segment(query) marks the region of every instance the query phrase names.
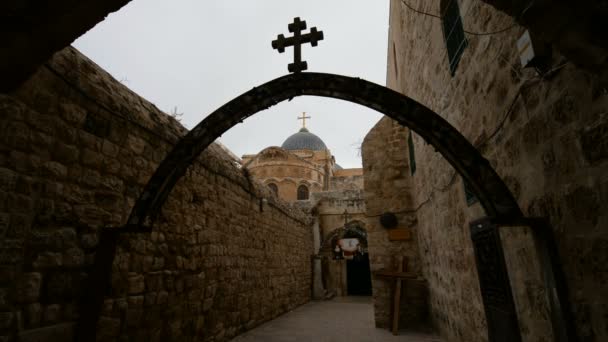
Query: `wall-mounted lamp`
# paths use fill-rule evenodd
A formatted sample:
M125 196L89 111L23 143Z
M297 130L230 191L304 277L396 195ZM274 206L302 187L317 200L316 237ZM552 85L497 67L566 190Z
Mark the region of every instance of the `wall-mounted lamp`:
M380 217L380 223L384 228L389 229L393 229L397 227L398 221L398 220L395 214L391 212L384 212Z

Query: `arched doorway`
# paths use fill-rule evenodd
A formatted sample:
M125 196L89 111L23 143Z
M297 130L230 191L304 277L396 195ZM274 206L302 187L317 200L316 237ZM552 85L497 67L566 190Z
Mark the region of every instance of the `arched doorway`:
M364 222L357 220L352 220L344 225L333 230L323 239L321 246L321 252L325 262L332 265L326 265L323 276L326 280L323 284L327 287L336 286L340 287L340 291L343 295L356 296L372 296L372 289L370 263L368 249L367 231ZM327 278L333 279L332 284L328 284Z

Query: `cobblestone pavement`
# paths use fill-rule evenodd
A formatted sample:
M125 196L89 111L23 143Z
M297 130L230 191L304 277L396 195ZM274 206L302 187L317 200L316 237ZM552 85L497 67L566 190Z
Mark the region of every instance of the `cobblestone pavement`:
M342 341L355 342L383 342L387 341L412 342L441 342L437 336L419 333L401 332L399 336L393 336L388 330L375 328L373 318L373 308L370 297L347 297L345 298L337 298L331 301L318 301L307 303L288 313L262 325L235 338L231 342L338 342Z

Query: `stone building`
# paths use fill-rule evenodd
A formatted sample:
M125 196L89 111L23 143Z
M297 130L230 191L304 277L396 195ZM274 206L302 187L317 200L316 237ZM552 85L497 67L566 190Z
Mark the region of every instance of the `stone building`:
M348 265L357 253L369 259L376 326L389 327L395 280L378 275L395 273L398 259L408 274L397 309L403 328L434 328L448 342L509 340L496 332L513 331L525 341L608 341L608 143L608 48L605 37L608 10L603 2L508 1L496 0L391 0L387 86L433 110L471 142L506 184L525 217L513 221L481 220L487 213L463 179L435 149L433 143L385 116L367 135L362 146L363 170L340 170L324 144L299 138L313 133L297 132L292 145L267 148L257 155L244 158L248 168L235 166L235 159L220 146L212 144L185 168L170 171L184 176L168 186L166 201L155 212L150 225L132 226L130 213L138 199L150 199L145 187L168 153L189 133L180 124L116 80L68 44L130 0L90 1L81 6L62 0L47 6L34 1L3 4L0 64L0 341L140 341L181 340L226 341L319 296L349 293ZM549 224L550 237L539 238L539 221ZM478 229L489 226L493 235L482 235ZM547 252L548 241L555 242L553 254Z
M592 45L571 23L566 25L558 13L566 9L552 2L541 5L534 2L523 3L515 13L513 2L461 0L409 1L391 0L388 51L387 86L418 101L438 113L461 132L480 151L506 182L527 217L547 217L552 228L563 270L573 317L564 321L563 326L572 324L581 341L608 340L606 290L608 226L607 188L608 162L608 94L604 77L607 69L596 65L607 62L605 44L591 55ZM472 222L484 216L484 210L455 170L420 136L385 117L367 135L362 149L369 234L369 246L372 270L390 268L390 255L396 253L409 257L411 270L419 274L419 279L410 285L413 303L427 302L428 319L447 341L487 341L489 322L486 317L472 240ZM564 334L561 326L551 321L548 294L555 290L542 283L535 246L529 241L524 243L510 235L530 231L501 226L500 231L520 328L524 341L558 340L557 334ZM412 241L390 242L388 232L373 217L387 211L395 212L400 224L412 232ZM377 325L386 325L389 318L385 303L391 292L389 281L373 278ZM582 17L606 22L606 10Z
M303 126L298 132L288 137L280 147L271 146L254 155L243 155L242 163L252 176L266 185L282 199L291 202L298 200L309 200L311 193L329 189L329 181L335 170L341 168L335 164L335 159L322 140Z
M303 127L297 132L289 136L280 146L269 147L254 155L243 155L242 160L243 168L247 170L252 178L264 184L282 200L293 202L310 212L314 221L315 244L317 263L315 277L320 281L313 297L318 298L335 295L371 295L370 271L367 250L367 239L365 225L363 193L363 173L361 168L344 169L337 164L335 158L321 138L309 131L305 126L306 113L303 114ZM347 231L346 227L355 227L363 234L356 237L361 243L362 252L355 259L345 258L336 259L334 252L340 239Z

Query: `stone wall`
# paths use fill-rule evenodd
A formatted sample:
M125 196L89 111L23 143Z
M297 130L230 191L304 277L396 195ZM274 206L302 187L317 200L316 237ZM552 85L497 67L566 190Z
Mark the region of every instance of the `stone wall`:
M363 178L362 169L347 169L351 172L340 172L344 170L337 170L331 178L330 176L329 190L352 190L363 189Z
M413 194L413 186L407 154L407 129L386 117L379 121L365 137L362 147L362 161L364 172L364 186L369 253L372 272L383 269L396 270L396 257L407 257L407 271L420 274L420 262L416 224L415 205ZM426 284L424 280L418 279L404 280L400 310L400 327L421 328L425 326L427 321ZM390 327L393 290L393 281L373 276L372 280L374 303L375 322L377 327ZM393 212L399 221L396 228L410 230L411 239L404 241L390 241L388 230L380 224L380 215L387 212Z
M526 216L548 216L554 230L568 285L578 333L583 341L608 340L607 318L608 232L608 144L608 93L596 77L581 70L554 51L549 69L541 75L521 67L516 42L524 30L517 26L497 34L467 35L468 42L454 76L450 75L441 23L439 19L412 11L399 0L391 0L387 85L439 113L478 147L508 185ZM434 323L447 341L487 341L486 324L479 289L468 223L484 215L479 204L467 205L462 181L446 161L418 136L413 135L417 172L411 179L414 198L402 200L404 205L417 208L417 228L422 271L429 284L430 308ZM513 24L513 19L480 1L459 1L465 30L477 32L496 31ZM407 2L415 8L433 14L439 14L439 1L418 1ZM376 146L373 151L382 151L382 146Z
M67 48L53 57L37 74L13 94L0 94L0 340L38 341L42 340L69 341L79 317L79 299L92 291L84 286L98 244L98 233L102 227L118 227L124 223L135 200L160 161L185 131L181 125L129 90L73 48ZM217 146L211 145L178 183L164 206L152 233L126 234L120 239L111 277L111 293L107 294L98 328L100 340L159 341L223 341L310 300L312 240L309 216L276 200L266 188L248 179L231 158Z

